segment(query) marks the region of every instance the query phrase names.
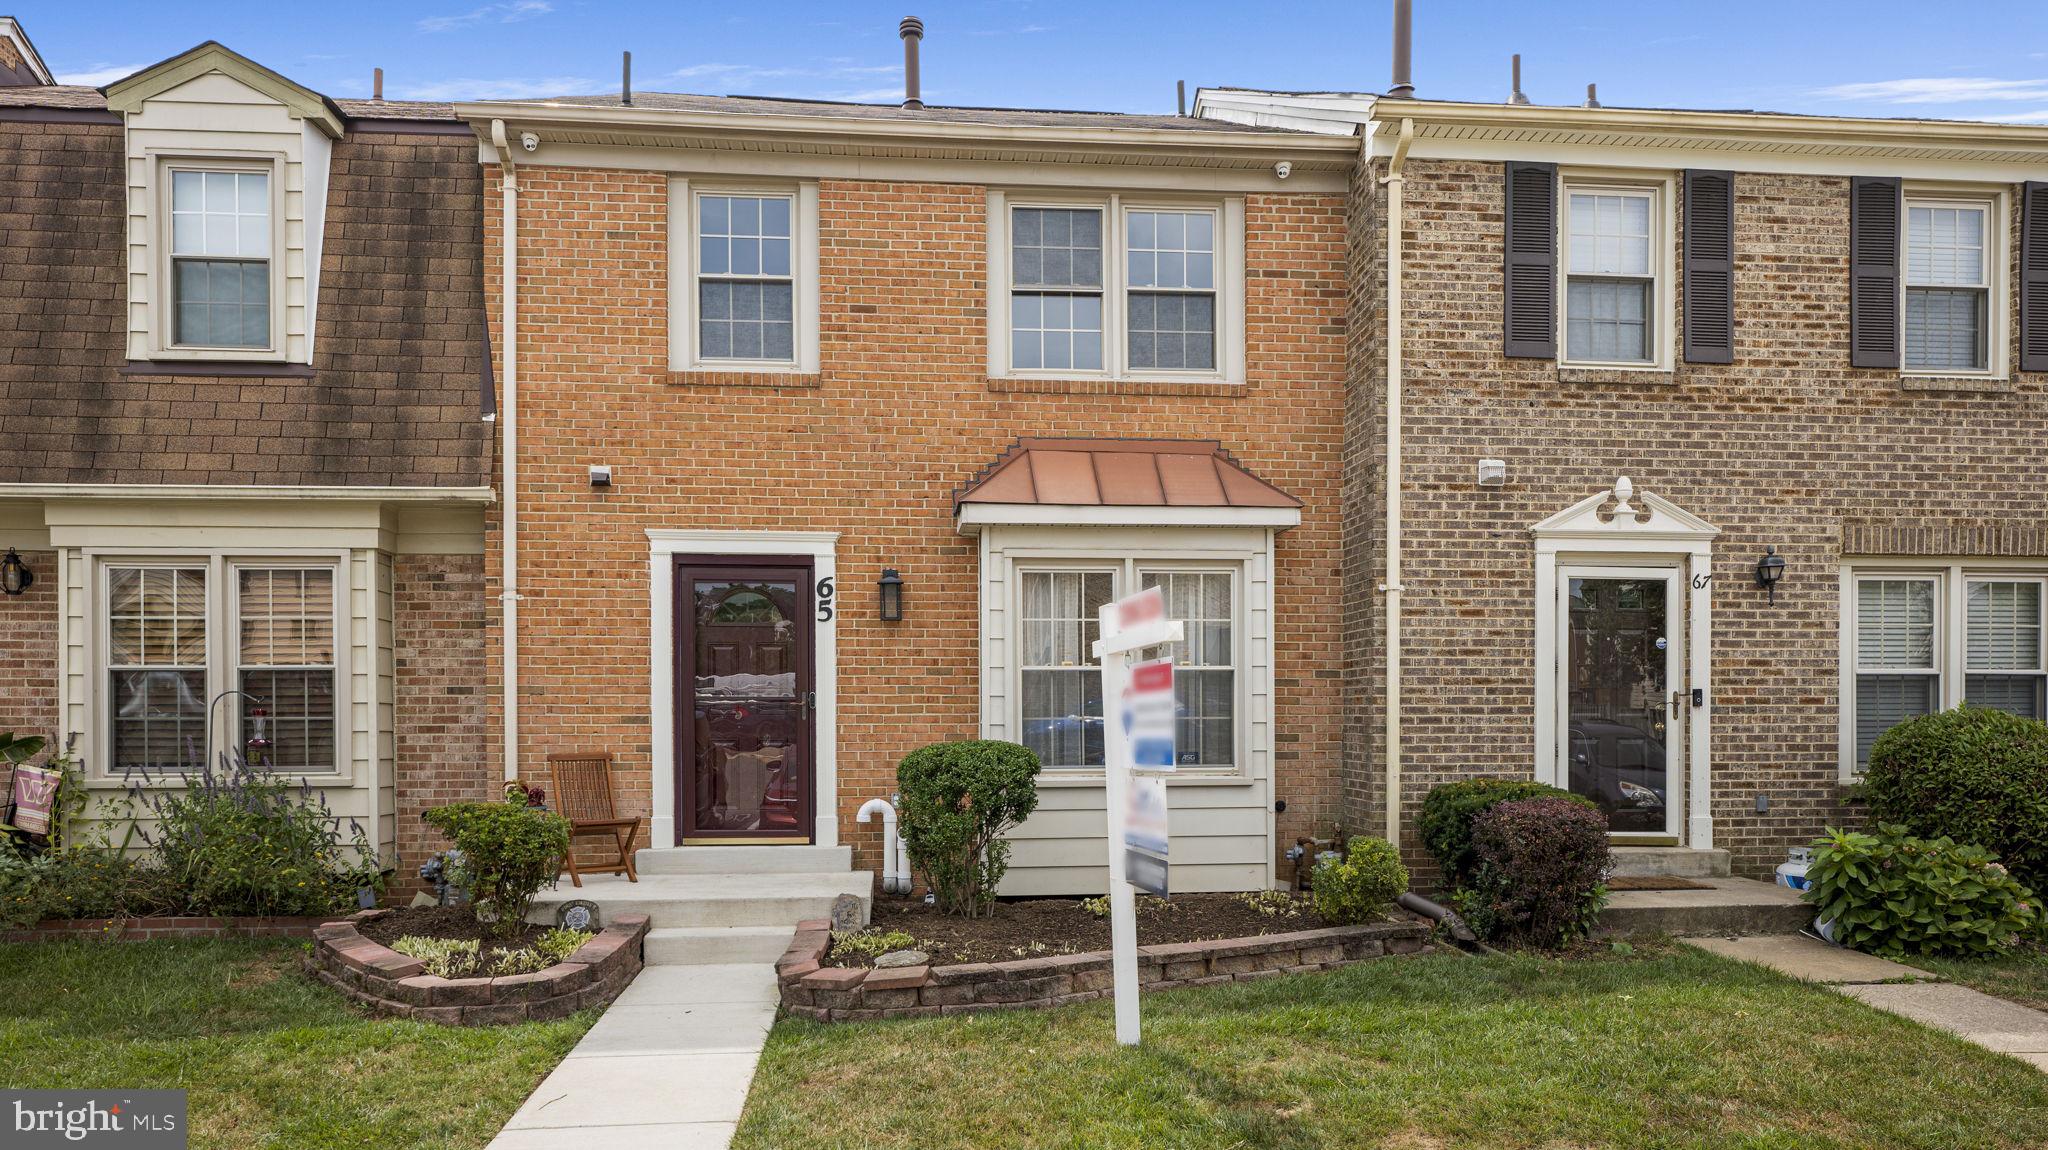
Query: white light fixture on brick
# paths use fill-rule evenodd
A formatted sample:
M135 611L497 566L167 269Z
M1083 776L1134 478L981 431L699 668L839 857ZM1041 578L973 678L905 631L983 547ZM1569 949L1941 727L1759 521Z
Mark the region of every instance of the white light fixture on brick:
M1496 488L1503 487L1507 481L1508 469L1505 460L1490 458L1481 458L1477 465L1477 482L1483 488Z

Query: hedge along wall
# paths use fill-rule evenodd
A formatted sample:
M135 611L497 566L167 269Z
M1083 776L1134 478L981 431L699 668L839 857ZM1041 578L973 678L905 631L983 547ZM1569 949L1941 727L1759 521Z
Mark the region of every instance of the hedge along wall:
M777 965L782 1005L790 1014L819 1021L851 1021L961 1013L1018 1007L1046 1007L1093 1000L1111 994L1111 954L1106 952L1048 956L1005 962L875 969L821 965L831 945L827 920L806 920ZM1425 923L1393 921L1233 939L1149 945L1138 947L1139 981L1143 990L1219 984L1328 969L1387 956L1427 952L1430 929Z

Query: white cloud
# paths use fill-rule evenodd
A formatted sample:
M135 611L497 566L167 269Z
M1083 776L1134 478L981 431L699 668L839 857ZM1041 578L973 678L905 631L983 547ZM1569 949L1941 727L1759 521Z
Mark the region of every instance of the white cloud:
M2048 108L2026 112L1986 117L1988 121L1997 122L2023 124L2048 124Z
M548 76L528 78L474 79L451 79L395 88L392 94L393 99L437 101L539 98L559 96L592 94L603 90L602 83L578 76Z
M1905 105L1964 103L1986 101L2031 101L2048 99L2048 79L2010 80L1970 77L1923 77L1837 85L1817 90L1814 94L1824 99Z
M535 18L549 13L554 9L548 0L508 0L500 3L489 4L461 13L421 18L416 25L420 31L432 33L461 29L485 23L513 23Z
M148 65L143 64L123 65L114 65L103 63L96 63L90 68L82 72L60 73L55 76L56 84L99 87L133 74Z

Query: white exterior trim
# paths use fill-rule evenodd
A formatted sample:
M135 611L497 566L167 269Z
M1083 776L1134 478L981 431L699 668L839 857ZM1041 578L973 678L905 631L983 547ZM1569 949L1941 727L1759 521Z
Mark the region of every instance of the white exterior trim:
M420 502L490 504L496 499L491 487L408 487L174 484L86 484L0 483L0 499L106 499L162 501L278 500L303 501Z
M670 372L709 371L773 374L815 374L820 370L819 189L816 179L796 181L767 179L733 180L672 178L669 182L668 245ZM783 197L791 199L793 316L793 356L791 360L707 359L698 356L696 255L699 249L697 196L726 194Z
M814 559L813 581L836 580L836 532L662 529L646 529L649 542L650 646L650 707L652 738L650 845L657 848L677 847L675 764L673 557L680 554L771 555L804 555ZM813 623L816 696L813 775L815 822L813 845L838 846L836 619Z
M1700 691L1707 704L1690 709L1687 720L1687 750L1682 770L1688 800L1684 842L1695 849L1713 848L1711 797L1711 547L1720 529L1660 497L1629 489L1624 478L1613 492L1596 493L1530 528L1535 541L1534 778L1563 787L1570 781L1559 777L1560 745L1559 699L1562 567L1583 565L1673 568L1687 580L1686 683L1667 682L1667 689ZM1646 518L1625 514L1601 515L1601 508L1620 494Z

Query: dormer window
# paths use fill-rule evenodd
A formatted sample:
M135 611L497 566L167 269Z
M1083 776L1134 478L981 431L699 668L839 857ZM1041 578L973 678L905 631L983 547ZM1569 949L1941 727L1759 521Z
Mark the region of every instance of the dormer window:
M179 348L266 349L272 347L272 216L269 171L173 167L170 172L172 343Z

